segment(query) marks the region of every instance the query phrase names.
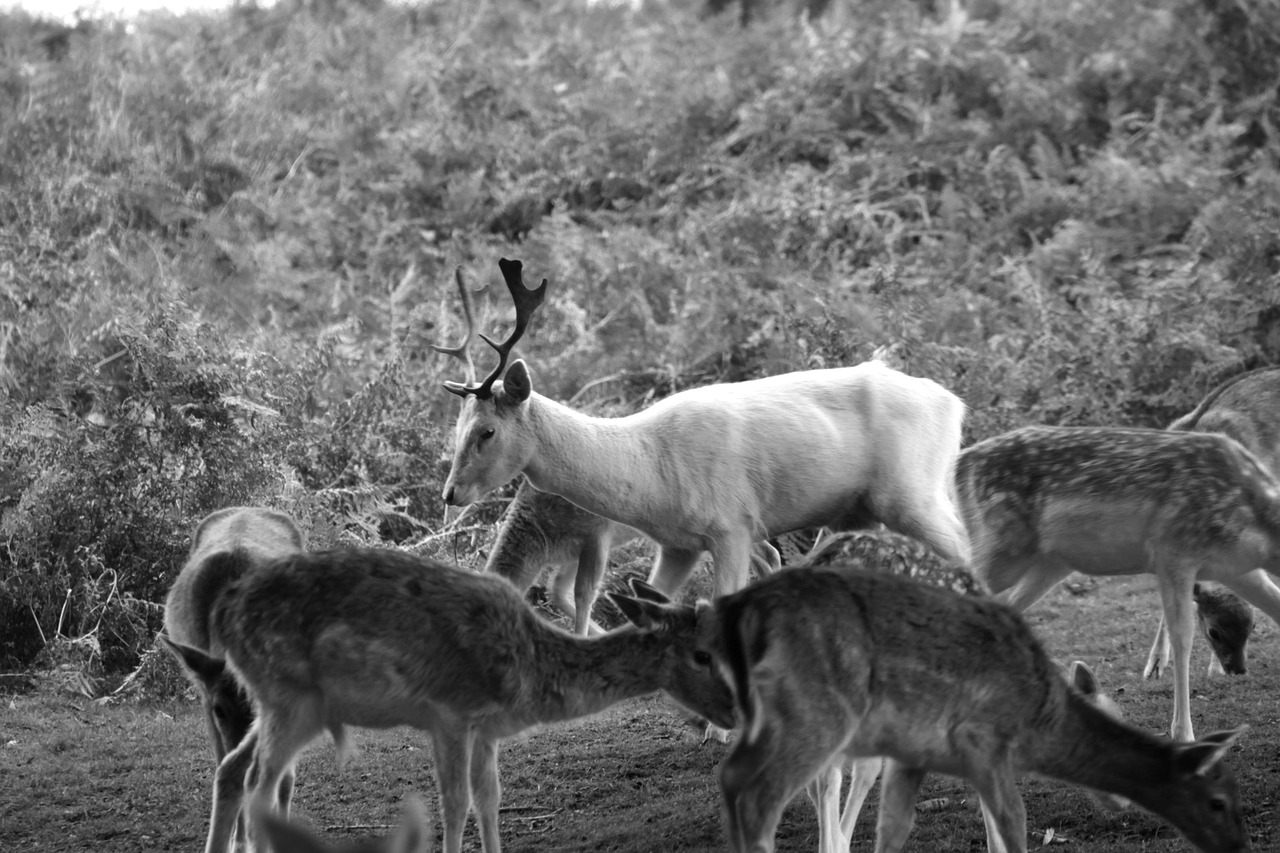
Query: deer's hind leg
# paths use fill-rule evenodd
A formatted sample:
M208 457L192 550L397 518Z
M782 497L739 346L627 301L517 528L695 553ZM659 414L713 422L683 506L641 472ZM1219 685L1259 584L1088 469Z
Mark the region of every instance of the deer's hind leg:
M882 778L880 807L877 823L876 853L899 853L903 848L915 821L915 805L919 789L926 774L924 769L907 765L892 759L886 759Z
M1027 845L1025 806L1016 785L1012 761L1006 752L1002 751L992 759L972 761L970 779L978 791L988 838L988 849L994 853L1026 853Z

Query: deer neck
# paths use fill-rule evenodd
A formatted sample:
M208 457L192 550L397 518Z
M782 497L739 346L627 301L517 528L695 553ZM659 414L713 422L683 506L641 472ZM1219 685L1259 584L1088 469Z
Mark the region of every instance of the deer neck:
M1020 769L1063 781L1122 796L1157 814L1165 815L1170 801L1164 788L1170 772L1170 742L1159 739L1133 726L1108 715L1074 694L1067 694L1066 703L1049 736L1040 730L1024 747L1025 751Z
M660 461L648 432L633 416L622 418L598 418L588 416L534 393L529 399L528 422L534 436L537 452L524 470L530 482L539 489L556 494L593 513L641 529L652 528L654 495L660 494L658 465Z
M657 691L663 686L661 676L664 656L660 637L627 626L601 636L590 638L579 637L548 627L534 644L528 661L532 665L525 678L527 705L537 722L550 723L573 719L594 713L621 701Z

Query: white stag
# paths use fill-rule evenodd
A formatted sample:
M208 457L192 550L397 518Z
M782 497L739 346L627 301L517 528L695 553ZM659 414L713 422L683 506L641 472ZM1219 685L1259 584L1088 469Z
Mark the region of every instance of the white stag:
M588 511L644 532L660 546L649 581L668 595L683 585L706 551L714 558L714 594L722 595L746 585L752 546L755 541L806 527L853 528L877 521L921 539L951 558L967 562L970 542L954 503L954 472L964 412L964 403L936 382L904 375L876 361L849 367L795 372L757 380L712 385L679 392L638 413L620 418L592 418L534 392L525 361L506 362L546 291L546 279L535 291L524 287L520 262L503 259L499 264L516 306L515 330L501 345L484 338L500 355L499 365L479 384L445 383L447 389L465 399L456 427L454 460L442 494L447 505L465 505L522 472L537 489L559 495Z

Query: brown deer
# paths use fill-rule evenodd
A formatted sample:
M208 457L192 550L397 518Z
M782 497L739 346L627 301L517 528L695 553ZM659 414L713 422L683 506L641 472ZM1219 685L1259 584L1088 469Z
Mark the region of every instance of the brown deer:
M296 554L257 567L223 590L212 610L210 637L253 700L258 718L244 739L217 769L206 853L226 853L249 779L256 808L275 808L279 783L301 750L327 729L342 752L346 725L379 728L407 725L428 731L433 741L446 853L459 853L464 819L474 803L485 853L499 853L497 743L533 726L589 715L621 700L660 690L720 726L732 725L732 701L727 687L698 643L695 608L675 605L640 581L633 587L637 597L611 596L632 624L598 638L576 637L540 619L506 580L394 551L367 549Z
M1196 580L1217 580L1280 621L1280 607L1256 595L1255 568L1280 573L1280 483L1251 452L1233 439L1218 434L1103 427L1025 427L966 447L959 459L956 482L974 549L973 571L999 598L1022 612L1073 571L1098 577L1150 573L1156 576L1172 645L1174 668L1174 710L1171 732L1179 740L1193 740L1188 681L1190 643L1194 628L1191 593Z
M865 568L860 561L821 568L783 571L705 606L700 618L705 648L731 676L743 731L719 770L731 852L770 853L782 808L811 780L835 764L884 756L885 764L877 827L876 853L901 851L912 827L918 788L928 771L963 777L978 789L990 850L1026 853L1026 811L1016 785L1016 773L1032 773L1126 798L1168 821L1205 853L1233 853L1250 849L1233 773L1221 761L1242 730L1220 732L1190 744L1170 742L1116 719L1070 688L1024 621L1010 608L984 596L968 596Z
M510 580L522 594L531 587L544 567L551 566L554 570L550 596L553 603L574 621L575 633L584 636L605 632L591 620L590 615L606 572L611 547L644 536L639 531L581 509L560 496L537 490L526 479L519 487L507 510L484 569ZM751 559L761 574L777 570L781 564L779 553L766 542L758 542Z
M1266 367L1241 374L1219 384L1189 413L1170 424L1169 430L1221 433L1235 439L1247 448L1274 474L1280 474L1280 367ZM1253 614L1248 605L1225 590L1206 588L1196 599L1197 622L1215 654L1209 665L1209 673L1245 674L1247 667L1247 643L1253 624ZM1257 571L1237 581L1252 587L1251 601L1265 600L1270 602L1269 615L1280 611L1280 589L1265 571ZM1171 651L1163 617L1144 672L1144 678L1159 677L1168 666Z
M456 427L455 456L442 494L447 505L465 505L522 472L536 489L560 495L588 511L644 532L659 545L650 583L668 595L681 587L707 550L712 554L716 595L739 589L747 582L750 552L755 541L807 527L856 528L875 520L920 538L947 555L962 561L969 558L968 536L955 508L953 474L964 413L963 403L936 382L904 375L878 362L689 389L665 398L644 411L621 418L591 418L536 393L523 359L507 366L507 358L545 296L547 281L534 291L524 287L521 262L503 259L499 264L516 306L515 330L501 345L484 338L499 352L499 365L479 384L444 383L447 389L465 399Z
M251 725L254 713L246 694L219 662L222 651L211 634L209 624L212 605L222 591L252 566L305 549L304 536L291 516L273 509L251 506L226 508L207 515L195 528L187 560L167 594L164 617L165 632L157 638L174 655L200 694L209 737L216 763L239 744ZM283 778L280 796L286 807L292 790L292 776ZM195 648L208 654L188 657L181 648Z
M793 566L800 569L853 564L878 572L907 578L963 595L984 596L988 592L967 568L945 558L916 540L889 532L847 532L829 536L816 543L805 559ZM883 758L874 757L853 760L849 763L850 785L842 812L838 803L844 773L838 762L812 780L806 789L818 812L819 853L847 853L861 808L882 768ZM1082 661L1076 661L1064 672L1069 683L1090 703L1114 717L1120 717L1119 708L1101 691L1091 670ZM1129 804L1121 798L1095 791L1092 796L1105 808L1118 811Z

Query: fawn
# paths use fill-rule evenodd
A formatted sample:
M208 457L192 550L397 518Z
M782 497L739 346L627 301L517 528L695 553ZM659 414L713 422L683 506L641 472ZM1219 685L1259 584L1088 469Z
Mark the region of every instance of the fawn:
M877 572L904 577L963 595L980 596L988 593L967 568L943 557L917 540L886 531L878 532L847 532L828 536L816 543L803 561L794 564L794 568L811 568L852 563ZM847 853L861 808L882 768L883 760L879 757L850 761L850 785L843 811L838 807L843 771L839 763L835 763L809 783L806 789L818 810L819 853ZM1091 703L1111 716L1120 717L1119 709L1111 699L1101 691L1092 672L1083 662L1075 661L1064 673L1072 687ZM1095 790L1092 795L1105 808L1118 811L1128 805L1124 799Z
M1269 471L1280 474L1280 367L1267 367L1240 374L1217 385L1192 411L1170 424L1169 430L1221 433L1237 440L1254 454ZM1196 599L1197 622L1215 653L1209 664L1209 673L1245 674L1246 669L1247 642L1253 625L1253 615L1249 606L1227 591L1215 589ZM1257 571L1236 580L1250 588L1249 601L1270 603L1263 610L1274 618L1280 611L1280 589L1265 571ZM1163 616L1144 673L1144 678L1158 677L1169 666L1170 646Z
M574 636L542 620L506 580L389 550L367 549L296 554L257 567L223 590L214 606L209 632L233 673L251 694L258 717L246 737L218 766L206 853L226 853L249 774L255 808L274 807L278 783L302 749L326 728L342 752L346 725L380 728L407 725L428 731L433 741L446 853L458 853L468 808L474 802L484 851L499 853L497 742L534 726L591 714L621 700L659 690L720 726L733 725L732 696L707 654L698 647L696 609L674 604L643 582L633 584L634 596L611 596L632 625L593 639Z
M224 508L207 515L194 530L188 557L166 597L164 619L165 631L157 639L173 654L199 692L214 758L218 763L243 739L254 717L248 697L220 663L221 650L211 636L209 626L212 605L221 591L251 566L305 549L304 537L292 517L277 510L253 506ZM279 795L286 808L292 792L292 775L283 777ZM183 650L195 648L207 654L189 655Z
M1074 570L1097 577L1151 573L1157 578L1173 651L1174 671L1174 712L1170 732L1180 740L1194 740L1189 698L1189 654L1194 625L1192 590L1197 579L1219 581L1280 621L1280 607L1272 607L1269 598L1255 596L1258 567L1280 573L1280 483L1251 452L1234 440L1220 434L1105 427L1026 427L973 444L962 452L957 466L957 488L972 541L974 573L1001 599L1021 612Z
M267 838L274 853L366 853L430 853L434 845L433 825L426 807L418 798L410 798L406 805L404 818L394 837L333 848L325 845L310 831L263 808L253 808L251 818Z
M876 853L901 851L913 824L916 794L926 772L934 771L967 778L979 791L990 850L1026 852L1025 812L1014 774L1029 772L1125 797L1168 821L1203 851L1218 853L1249 850L1234 776L1221 760L1242 730L1219 732L1189 745L1159 738L1114 718L1071 689L1018 613L998 602L863 569L859 561L819 568L783 571L712 603L700 619L705 647L730 674L743 730L720 769L730 851L769 853L782 809L806 784L835 763L885 756L885 766L877 828Z

